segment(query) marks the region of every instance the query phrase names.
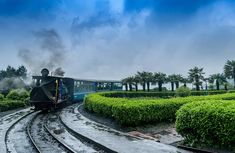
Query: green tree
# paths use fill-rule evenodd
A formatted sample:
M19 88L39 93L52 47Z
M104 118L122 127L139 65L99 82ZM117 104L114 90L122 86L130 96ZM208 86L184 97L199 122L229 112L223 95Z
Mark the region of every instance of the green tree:
M224 73L226 77L226 78L231 79L233 79L234 83L234 89L235 87L235 61L233 60L228 60L225 65L224 68Z
M14 67L8 66L6 70L6 77L16 77L17 75L16 71L17 73L17 71Z
M25 79L27 75L27 70L25 66L19 66L17 70L16 71L16 76L21 77Z
M205 73L203 72L203 68L193 67L195 68L190 69L189 72L188 71L190 81L192 81L192 83L196 86L196 90L199 91L200 89L201 84L202 86L202 82L204 78L203 76Z
M15 69L15 68L11 66L7 66L6 70L1 70L0 73L0 80L4 79L5 78L22 77L20 78L25 79L27 75L27 71L26 67L22 66L19 66L18 69Z
M133 79L135 86L135 90L138 91L138 85L141 81L141 78L137 75L135 75Z
M210 80L213 81L213 84L215 80L216 85L216 89L219 90L220 90L220 85L224 85L225 90L227 90L227 82L226 78L224 74L216 73L218 74L214 74L210 75Z
M174 84L176 87L176 89L179 88L179 83L182 82L183 78L182 75L178 74L171 74L173 75L169 75L167 78L167 81L171 83L171 90L174 91Z
M125 90L128 91L128 84L127 80L128 82L127 78L123 78L125 79L122 79L122 83L125 87Z
M167 75L163 73L159 72L155 73L154 74L154 83L155 81L158 85L159 92L160 91L162 91L162 86L166 81L167 83Z
M190 79L187 78L187 77L183 77L182 76L181 81L184 85L182 86L187 87L187 83L191 83Z
M138 71L136 75L140 80L139 80L143 88L143 91L146 91L146 83L148 85L149 80L149 76L151 72L146 72L144 71L140 72Z
M151 84L152 83L154 79L153 74L152 72L146 72L147 74L146 82L147 84L147 90L149 93Z
M134 77L127 77L127 82L129 86L129 90L132 91L133 90L132 85L133 85L135 80L134 81Z

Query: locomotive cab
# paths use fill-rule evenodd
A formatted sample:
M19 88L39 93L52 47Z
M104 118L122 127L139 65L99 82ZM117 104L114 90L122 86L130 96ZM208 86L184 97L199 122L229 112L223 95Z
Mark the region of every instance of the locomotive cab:
M30 104L36 108L34 109L46 109L55 108L60 104L68 102L70 97L69 96L68 88L65 83L66 82L66 78L61 77L49 76L49 72L47 69L43 69L41 72L42 76L33 76L33 78L36 82L35 86L32 90L30 94Z

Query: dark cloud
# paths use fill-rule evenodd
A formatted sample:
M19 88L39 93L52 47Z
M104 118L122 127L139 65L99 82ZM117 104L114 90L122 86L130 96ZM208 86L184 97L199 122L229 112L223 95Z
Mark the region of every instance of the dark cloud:
M53 29L41 29L41 30L34 32L33 33L33 37L34 36L36 40L35 44L37 48L35 50L31 50L27 48L25 49L19 49L18 55L34 72L38 72L43 68L47 68L51 70L51 71L61 66L65 60L66 58L66 50L63 44L63 42L61 38L57 32ZM61 70L63 69L59 69L57 71Z
M34 18L40 16L40 15L45 13L48 15L50 15L56 7L57 9L60 3L61 5L62 0L0 0L0 16L17 16L21 15L27 17L32 17Z
M10 37L14 37L14 35L21 35L20 39L25 40L22 46L17 48L25 48L19 52L20 58L29 63L37 63L36 65L28 64L30 67L52 65L53 69L61 67L66 70L66 75L70 76L86 78L117 79L136 72L137 70L160 71L167 73L178 73L187 74L188 69L195 66L205 67L205 72L210 73L221 72L223 65L227 59L235 57L235 53L231 50L235 48L234 41L234 28L235 24L234 19L235 15L234 4L232 0L142 0L123 0L123 7L115 8L115 4L121 1L111 0L92 0L88 1L76 0L64 1L46 0L34 2L39 7L34 11L38 15L53 14L52 19L46 22L44 18L39 18L37 22L24 18L24 25L20 25L22 19L14 15L22 14L29 15L31 11L34 15L31 5L31 1L26 0L29 4L23 6L17 1L15 6L8 6L13 8L12 15L14 18L9 22L8 18L0 23L11 22L11 24L6 24L4 32L12 30L7 25L15 25L15 31ZM35 31L29 38L17 31L24 31L29 34L32 30ZM0 16L8 13L1 10ZM4 44L5 38L2 38ZM3 8L6 10L7 6Z

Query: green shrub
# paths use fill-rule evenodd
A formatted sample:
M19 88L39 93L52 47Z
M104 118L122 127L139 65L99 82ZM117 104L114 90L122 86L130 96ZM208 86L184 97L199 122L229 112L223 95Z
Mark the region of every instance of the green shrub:
M191 91L190 94L192 96L197 96L210 95L214 95L221 94L230 93L230 91L222 90L209 90L207 91Z
M19 101L14 101L10 100L12 101L6 100L8 101L5 100L3 101L1 101L0 104L0 112L9 110L21 107L24 107L25 106L25 102Z
M174 92L170 91L162 92L145 92L141 91L135 92L136 91L129 92L131 91L125 92L109 92L102 94L106 97L126 98L131 98L146 97L163 98L168 98L177 96L177 91L179 91L183 92L182 96L186 95L189 96L189 95L196 96L202 96L211 95L224 94L231 91L222 90L216 91L218 90L206 91L190 91L189 88L181 87ZM190 92L190 94L187 93Z
M177 112L176 126L178 133L185 137L187 142L194 144L200 143L208 145L217 145L227 147L232 147L235 143L235 101L211 100L204 101L194 102L187 104L180 108Z
M26 90L22 89L14 89L16 90L11 90L6 97L7 99L12 100L18 100L23 101L29 97L29 94Z
M197 101L210 100L235 99L235 94L226 94L206 96L195 96L187 97L183 98L183 97L164 99L153 99L143 98L135 99L137 98L132 99L128 98L118 98L104 97L106 96L115 95L115 92L109 92L107 93L96 93L88 95L85 99L85 107L88 111L98 113L107 116L112 117L120 123L124 125L133 125L131 126L139 125L143 123L157 122L166 121L171 121L175 120L175 114L178 109L183 105L187 103ZM121 92L116 92L117 95Z
M165 98L174 97L175 95L175 93L173 92L145 92L139 91L137 92L111 92L103 93L103 96L108 97L123 98L130 98L145 97L156 97Z
M3 96L0 92L0 100L1 102L4 98L4 94Z
M177 89L176 90L176 96L181 97L186 97L190 95L190 89L187 87L182 86Z

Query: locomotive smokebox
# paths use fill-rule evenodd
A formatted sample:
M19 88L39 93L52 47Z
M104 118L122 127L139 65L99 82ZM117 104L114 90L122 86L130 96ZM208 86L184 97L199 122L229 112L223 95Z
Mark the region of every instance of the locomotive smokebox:
M47 77L49 74L49 70L45 68L44 67L41 71L41 73L43 77Z

